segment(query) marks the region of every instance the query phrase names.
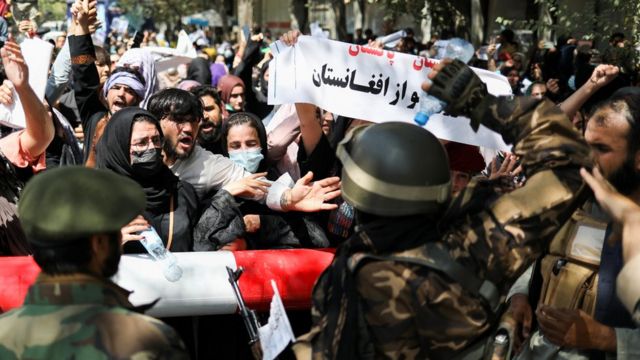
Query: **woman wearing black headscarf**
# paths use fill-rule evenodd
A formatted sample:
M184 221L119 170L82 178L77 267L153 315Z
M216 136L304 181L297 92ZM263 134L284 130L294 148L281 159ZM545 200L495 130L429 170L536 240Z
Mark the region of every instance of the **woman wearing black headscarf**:
M128 107L115 113L107 125L103 135L96 147L96 167L108 169L133 179L141 185L146 195L147 205L142 217L135 220L124 230L123 238L125 253L145 252L139 241L142 237L136 233L145 229L147 223L156 230L169 250L178 252L191 251L193 247L193 230L199 217L198 199L195 191L191 185L178 179L162 161L161 148L163 137L159 121L150 113L138 107Z
M211 85L211 78L210 65L209 61L203 58L194 58L188 68L187 77L186 79L196 81L203 85Z

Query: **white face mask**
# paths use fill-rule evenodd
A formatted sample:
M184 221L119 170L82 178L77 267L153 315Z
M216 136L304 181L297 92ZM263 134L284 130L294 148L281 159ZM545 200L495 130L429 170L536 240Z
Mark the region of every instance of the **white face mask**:
M237 150L229 152L229 158L237 164L244 167L247 171L251 173L255 173L264 157L261 152L261 148L254 148L246 150Z

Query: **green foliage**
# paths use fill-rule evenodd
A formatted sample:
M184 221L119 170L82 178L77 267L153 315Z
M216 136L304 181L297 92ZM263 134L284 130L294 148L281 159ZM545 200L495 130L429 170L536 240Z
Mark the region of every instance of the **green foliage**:
M166 22L170 24L174 24L180 21L181 17L203 10L211 6L208 1L178 0L118 0L118 5L129 15L136 17L152 17L158 21Z
M540 15L532 19L508 19L499 17L494 20L501 25L517 29L528 29L538 33L539 37L544 38L543 34L571 34L580 38L594 40L598 43L605 43L611 33L620 31L624 33L636 43L640 42L640 0L583 0L575 2L578 8L569 8L566 0L530 0L540 11ZM468 10L465 6L465 0L427 0L429 10L428 14L424 10L426 0L368 0L368 2L381 5L385 12L385 20L393 21L401 15L412 14L417 24L428 15L432 17L432 31L439 32L445 29L453 30L460 34L460 30L468 28L470 21L467 17Z
M458 6L461 1L415 0L368 0L368 2L377 4L383 8L385 13L384 20L393 22L402 15L411 14L413 17L416 27L419 27L421 21L429 16L431 17L432 31L438 33L444 30L449 30L458 33L466 31L470 20L466 18ZM426 3L428 3L428 12L425 8Z
M40 0L38 5L40 11L43 15L44 20L40 22L58 20L64 20L66 17L66 5L65 1L59 0Z
M504 19L499 17L495 21L501 25L519 29L530 29L540 34L553 32L557 35L570 34L588 40L593 40L603 44L613 32L620 31L633 38L636 42L639 40L638 25L640 10L640 0L581 0L579 9L569 8L566 1L552 0L533 0L541 11L541 15L537 19L521 20Z

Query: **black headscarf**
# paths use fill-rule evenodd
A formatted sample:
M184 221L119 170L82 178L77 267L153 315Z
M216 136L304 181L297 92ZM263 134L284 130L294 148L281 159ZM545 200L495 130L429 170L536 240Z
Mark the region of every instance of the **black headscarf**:
M147 202L146 210L155 213L162 212L168 208L170 197L177 190L178 179L164 163L158 162L158 170L154 175L144 177L136 174L131 165L130 154L130 144L134 119L139 116L143 116L147 121L154 124L162 136L160 124L154 115L143 109L136 107L128 107L114 113L106 126L103 134L96 146L96 168L109 169L119 174L129 177L141 185L146 195Z
M210 65L208 60L201 58L194 58L188 68L187 77L188 80L194 80L204 85L211 85L211 73L209 69Z

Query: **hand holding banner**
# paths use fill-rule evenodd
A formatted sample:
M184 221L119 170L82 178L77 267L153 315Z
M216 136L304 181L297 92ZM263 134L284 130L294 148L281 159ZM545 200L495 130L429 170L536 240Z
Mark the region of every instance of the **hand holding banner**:
M412 55L306 36L300 36L295 46L288 46L279 41L271 45L274 58L270 65L269 104L282 104L300 102L312 103L336 114L376 122L401 121L412 123L418 110L422 83L431 69L438 61ZM468 119L435 115L425 127L440 138L504 150L510 149L499 135L484 127L476 134L470 127ZM493 95L511 95L510 86L504 77L484 70L474 69Z
M53 45L46 41L38 39L25 39L20 45L22 53L29 71L29 84L39 99L44 100L46 86ZM14 88L13 95L13 104L10 106L0 105L0 122L3 125L16 128L23 128L27 125L24 110L18 95Z

